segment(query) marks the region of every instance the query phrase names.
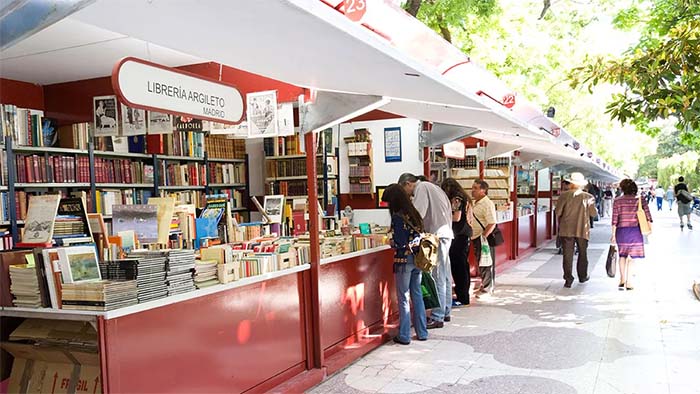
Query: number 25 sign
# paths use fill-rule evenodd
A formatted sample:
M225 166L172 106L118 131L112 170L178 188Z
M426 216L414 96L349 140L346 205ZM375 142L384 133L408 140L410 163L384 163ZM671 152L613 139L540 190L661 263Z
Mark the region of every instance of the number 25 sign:
M351 21L358 22L362 19L366 12L367 7L366 0L344 0L344 13Z

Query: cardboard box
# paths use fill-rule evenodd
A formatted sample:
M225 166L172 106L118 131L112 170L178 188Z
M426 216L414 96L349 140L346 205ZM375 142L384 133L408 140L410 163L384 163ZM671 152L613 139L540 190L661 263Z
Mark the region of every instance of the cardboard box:
M76 350L65 347L49 346L40 346L20 343L2 342L2 348L12 354L14 358L8 391L10 393L102 393L99 359L98 353L93 353Z

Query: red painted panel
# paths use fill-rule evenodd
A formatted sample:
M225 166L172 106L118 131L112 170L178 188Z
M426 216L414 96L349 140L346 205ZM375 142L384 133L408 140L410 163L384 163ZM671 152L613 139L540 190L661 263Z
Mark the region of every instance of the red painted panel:
M341 211L344 207L349 206L355 209L376 209L376 203L375 199L372 195L366 194L339 194L340 207Z
M321 266L320 279L320 288L322 348L327 350L337 344L349 345L365 339L368 327L376 323L384 325L386 330L392 314L396 312L396 300L392 262L393 250L390 249Z
M21 108L25 108L43 110L45 109L44 96L44 91L41 85L39 85L8 79L0 78L0 103L5 104L10 104L15 105Z
M77 81L48 85L44 87L46 110L46 116L57 119L60 125L85 122L93 122L93 96L113 95L114 91L112 87L110 77L99 78Z
M539 212L537 219L537 236L536 238L538 247L543 244L548 240L547 227L548 227L547 223L548 213L546 212Z
M399 115L379 110L374 110L347 121L348 122L374 121L378 120L399 119L404 117Z
M302 278L306 272L283 277L139 313L105 321L107 387L113 392L145 393L164 392L244 392L292 368L304 367L305 357L303 311L301 302L303 291Z
M513 258L511 255L512 245L514 237L513 236L513 222L509 222L505 223L497 224L502 233L505 241L501 246L496 247L496 259L497 263L504 262Z
M222 72L222 81L230 83L237 87L245 99L246 93L269 90L277 90L277 102L297 102L299 95L304 94L304 89L299 87L245 71L232 68L224 65Z
M534 216L533 215L521 218L518 218L519 225L518 242L518 255L520 255L532 246L533 239L534 223Z

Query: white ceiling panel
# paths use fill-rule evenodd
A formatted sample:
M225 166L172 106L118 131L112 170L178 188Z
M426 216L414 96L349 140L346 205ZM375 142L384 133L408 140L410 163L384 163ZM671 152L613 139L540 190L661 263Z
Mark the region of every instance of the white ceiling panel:
M359 24L353 23L340 13L317 0L209 0L204 4L198 0L175 0L163 1L141 0L99 0L70 17L84 22L196 56L300 86L336 91L394 97L482 108L488 108L482 99L457 87L444 78L435 68L425 66L395 48L388 42ZM180 21L184 15L187 19L181 23L155 23L155 21Z
M64 19L23 40L11 47L5 50L0 52L0 59L4 60L12 58L37 54L69 48L82 46L125 37L124 35L109 31L89 24L74 20Z

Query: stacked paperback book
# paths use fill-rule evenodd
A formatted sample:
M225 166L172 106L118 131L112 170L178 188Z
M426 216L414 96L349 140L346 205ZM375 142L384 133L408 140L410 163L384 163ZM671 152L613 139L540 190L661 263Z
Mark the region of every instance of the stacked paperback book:
M217 274L218 269L216 260L198 260L196 263L195 268L194 285L199 289L207 287L218 284L219 282Z
M138 302L142 303L162 298L168 296L168 287L166 281L166 266L167 256L165 251L152 251L140 250L129 253L128 258L137 260L137 275L136 279L138 292Z
M104 281L86 282L68 284L64 284L62 290L62 308L73 310L94 310L107 311L137 304L137 283L135 280L117 281Z
M195 266L195 259L194 250L188 249L172 250L164 251L167 259L167 272L166 276L168 295L173 295L180 294L192 291L196 289L194 284L193 273Z
M14 296L13 304L17 307L38 308L42 307L42 301L36 267L27 265L12 265L9 267L11 284L10 288L11 292Z

